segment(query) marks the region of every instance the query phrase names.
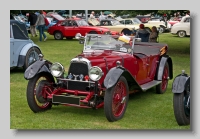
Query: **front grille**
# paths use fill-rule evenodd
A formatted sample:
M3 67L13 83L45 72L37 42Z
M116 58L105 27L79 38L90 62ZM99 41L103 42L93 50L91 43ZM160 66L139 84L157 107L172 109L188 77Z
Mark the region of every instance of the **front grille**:
M83 74L84 76L88 75L88 67L87 63L77 62L73 62L75 63L71 63L68 73L68 76L71 72L72 75L77 75ZM90 84L86 82L73 81L68 81L68 89L73 90L78 90L85 91L85 88ZM77 78L77 80L80 80L79 76ZM72 80L74 80L74 76L73 76ZM84 79L82 80L84 81Z
M83 74L84 76L87 75L88 75L88 67L87 63L75 62L73 63L71 63L68 73L68 74L72 73L70 74L74 75L72 74L77 75Z

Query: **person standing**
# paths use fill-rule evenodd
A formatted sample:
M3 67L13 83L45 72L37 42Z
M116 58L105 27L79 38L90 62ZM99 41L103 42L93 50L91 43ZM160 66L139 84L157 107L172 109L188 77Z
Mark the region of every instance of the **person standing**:
M45 16L43 13L43 10L40 10L40 14L38 16L35 26L38 26L39 34L39 40L41 43L42 39L42 35L44 39L45 42L47 39L47 37L45 33L44 34L45 24L45 18L44 20Z
M93 10L90 15L90 19L95 19L95 12Z
M149 42L157 42L155 43L159 42L157 40L158 36L158 32L156 27L154 25L152 28L152 31L149 36Z
M139 30L136 32L136 36L134 37L139 38L141 38L141 41L144 42L148 42L149 41L149 37L150 33L146 30L144 24L140 24L139 26Z
M101 11L101 14L99 18L99 22L100 21L107 18L106 14L105 16L103 11L102 13Z
M30 32L33 38L34 36L37 37L37 32L35 24L37 20L37 15L33 12L29 14L28 22L30 22Z

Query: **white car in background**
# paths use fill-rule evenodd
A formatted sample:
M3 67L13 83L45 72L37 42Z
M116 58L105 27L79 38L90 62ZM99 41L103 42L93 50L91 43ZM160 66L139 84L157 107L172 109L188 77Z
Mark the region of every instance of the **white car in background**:
M190 36L190 16L186 16L182 17L182 18L180 22L173 25L171 29L171 34L176 34L180 37Z
M170 31L171 29L171 23L170 25L167 21L166 23L162 20L160 18L152 17L153 18L149 19L147 23L150 24L154 24L155 25L156 24L160 26L160 28L159 32L162 33L167 32L165 31Z

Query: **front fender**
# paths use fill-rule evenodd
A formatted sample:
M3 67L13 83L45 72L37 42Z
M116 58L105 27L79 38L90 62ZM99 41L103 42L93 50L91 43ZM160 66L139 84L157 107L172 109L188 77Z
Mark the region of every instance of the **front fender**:
M31 47L37 47L40 51L41 52L40 48L39 47L39 46L32 42L31 44L31 42L27 44L21 49L23 50L21 50L19 55L26 56L26 55L28 51Z
M104 85L107 89L115 85L121 75L124 71L124 69L117 67L113 67L115 68L110 69L106 76L104 80Z
M172 79L173 77L173 68L172 59L168 56L163 56L160 61L157 74L157 79L155 80L162 80L163 72L165 67L165 63L168 62L169 68L169 79Z
M181 74L177 76L176 76L173 82L172 87L172 92L175 93L180 93L184 92L184 91L186 88L186 86L185 86L187 82L190 82L190 76L189 76L186 74Z
M50 73L49 67L51 64L51 63L45 60L38 60L35 62L26 69L24 74L24 78L27 80L28 80L32 78L37 74L41 72L46 72Z

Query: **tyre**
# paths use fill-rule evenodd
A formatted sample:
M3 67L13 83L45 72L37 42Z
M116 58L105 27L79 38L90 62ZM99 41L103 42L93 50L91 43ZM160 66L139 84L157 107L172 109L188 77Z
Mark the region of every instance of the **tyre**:
M91 31L87 34L99 34L95 31Z
M63 35L60 31L56 31L54 34L54 39L58 40L62 40L63 39Z
M50 95L54 87L51 86L51 83L54 83L54 79L53 78L50 74L42 72L42 73L37 74L36 76L29 80L27 88L27 92L26 93L27 97L27 101L30 108L34 113L41 112L46 110L51 109L52 105L53 104L49 101L47 101L47 96L48 92ZM47 92L47 93L45 92L46 90Z
M165 27L164 26L160 26L159 33L164 33L165 31Z
M186 36L186 32L184 31L179 31L178 34L179 37L185 37Z
M128 102L129 97L129 93L127 82L126 80L122 75L116 85L106 90L104 100L104 110L106 117L109 122L113 122L121 119L123 116L126 110Z
M177 121L178 125L182 126L185 125L189 125L190 123L190 85L188 81L186 84L186 90L183 91L185 92L179 93L174 93L173 100L174 113L176 121Z
M167 61L165 64L165 66L163 72L162 78L162 82L158 85L156 87L156 93L158 94L162 94L166 92L168 84L169 70L169 66Z
M23 68L25 71L28 67L29 66L39 59L39 54L41 54L41 52L37 47L33 47L31 48L30 48L26 54L25 59L25 60Z
M121 33L122 34L130 36L133 32L126 28L122 30Z

